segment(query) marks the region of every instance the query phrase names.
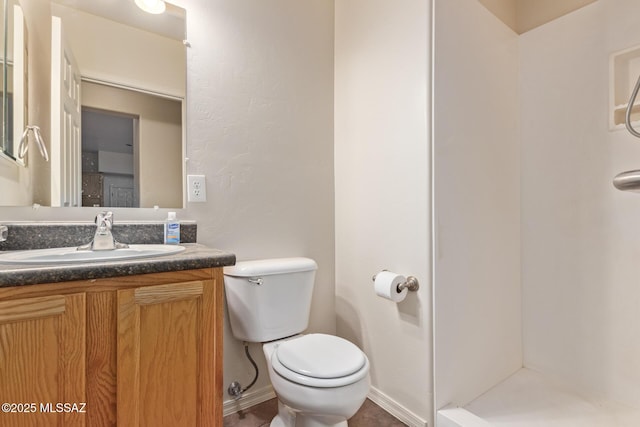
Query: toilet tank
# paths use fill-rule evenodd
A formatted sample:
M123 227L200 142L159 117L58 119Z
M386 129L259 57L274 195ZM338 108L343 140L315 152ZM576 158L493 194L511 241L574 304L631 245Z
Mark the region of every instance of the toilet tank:
M251 342L266 342L297 334L305 330L308 325L315 274L317 266L314 260L307 258L282 258L239 262L234 266L224 267L224 283L231 328L234 336L239 340Z

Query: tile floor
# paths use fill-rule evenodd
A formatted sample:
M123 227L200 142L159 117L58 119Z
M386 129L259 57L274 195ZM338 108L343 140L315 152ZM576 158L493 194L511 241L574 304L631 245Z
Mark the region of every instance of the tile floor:
M271 420L277 413L277 399L272 399L240 412L225 417L223 427L268 427ZM367 399L356 415L349 420L349 427L404 427L406 425L395 418L368 399Z

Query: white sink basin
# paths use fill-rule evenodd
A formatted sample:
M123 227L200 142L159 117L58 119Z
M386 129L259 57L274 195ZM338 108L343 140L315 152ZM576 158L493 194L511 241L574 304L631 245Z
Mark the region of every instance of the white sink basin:
M184 251L185 247L177 245L149 244L132 244L127 248L104 251L78 251L76 247L54 248L22 251L0 252L0 264L38 264L99 262L130 259L155 257L178 253Z

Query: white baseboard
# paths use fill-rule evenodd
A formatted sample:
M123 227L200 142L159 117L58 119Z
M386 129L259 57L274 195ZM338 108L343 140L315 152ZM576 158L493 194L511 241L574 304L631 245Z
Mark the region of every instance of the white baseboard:
M232 399L224 401L223 406L223 416L230 415L276 397L275 393L271 385L269 385L262 388L246 393L238 400Z
M410 427L428 427L428 420L423 419L406 408L379 390L372 386L368 395L369 399L396 418Z
M372 387L367 397L383 409L410 427L428 427L428 422L415 414L374 387ZM230 415L276 397L275 393L272 387L269 385L245 394L239 400L230 399L223 402L223 416Z

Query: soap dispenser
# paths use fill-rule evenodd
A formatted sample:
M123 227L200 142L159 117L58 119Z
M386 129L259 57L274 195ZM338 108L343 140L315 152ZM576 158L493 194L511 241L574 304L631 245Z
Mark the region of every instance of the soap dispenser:
M179 222L176 218L176 212L168 212L168 217L164 225L164 244L180 244L180 226Z

